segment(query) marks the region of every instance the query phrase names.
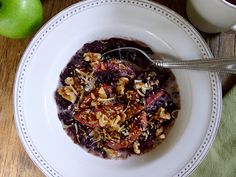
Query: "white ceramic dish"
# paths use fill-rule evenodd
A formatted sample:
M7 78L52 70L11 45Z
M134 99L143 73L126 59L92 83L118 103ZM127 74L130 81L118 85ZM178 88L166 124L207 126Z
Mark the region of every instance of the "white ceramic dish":
M105 160L88 153L79 146L74 144L64 131L57 115L57 108L54 99L54 93L59 80L59 75L77 49L81 48L84 43L99 39L114 37L122 37L140 40L146 43L155 51L163 55L186 58L203 58L212 57L211 53L203 40L193 27L177 14L163 6L146 1L124 0L89 0L74 5L64 10L47 23L36 35L23 55L15 81L14 98L15 120L20 138L27 152L36 165L41 169L46 176L83 177L99 176L124 177L142 177L148 175L148 177L187 176L195 169L205 156L214 139L219 124L221 108L221 85L216 73L178 70L174 71L180 88L182 108L175 125L166 140L154 150L139 157L133 156L125 160Z

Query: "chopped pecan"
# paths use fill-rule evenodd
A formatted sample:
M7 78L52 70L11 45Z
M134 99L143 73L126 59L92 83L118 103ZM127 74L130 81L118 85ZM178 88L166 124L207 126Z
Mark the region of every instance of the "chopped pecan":
M74 81L73 77L68 77L65 79L65 83L68 85L74 85Z
M161 119L170 120L171 118L170 112L169 114L165 109L161 107L159 110L160 110L160 111L159 115Z
M102 127L105 127L107 125L108 121L108 117L104 114L102 112L98 112L96 113L96 117L99 121L99 125Z
M141 152L139 148L140 144L138 141L135 141L133 145L134 152L137 154L140 154Z
M156 130L156 135L157 137L161 135L162 134L164 130L163 127L161 127Z
M99 87L101 88L98 90L99 97L103 99L106 99L107 97L106 93L103 87Z
M153 88L147 83L144 83L140 80L135 80L135 84L134 87L136 90L140 90L141 88L142 93L146 94L144 93L148 92L146 91L151 89Z
M164 133L160 135L159 138L162 140L166 138L166 135Z
M73 90L70 86L64 86L66 87L62 87L57 90L58 94L60 95L65 99L73 103L75 102L76 98L76 96Z
M101 58L101 54L100 53L96 53L88 52L89 53L84 53L84 60L87 61L92 62L96 62L100 60Z
M116 85L117 85L116 88L117 93L121 95L124 95L125 87L126 85L129 81L130 80L126 77L121 77L118 81Z

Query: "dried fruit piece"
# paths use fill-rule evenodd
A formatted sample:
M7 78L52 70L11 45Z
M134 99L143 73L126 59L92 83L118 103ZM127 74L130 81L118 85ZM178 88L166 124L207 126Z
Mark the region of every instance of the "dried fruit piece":
M149 96L146 100L146 107L149 107L159 100L160 100L160 98L164 96L166 94L165 91L161 90Z
M119 141L118 142L112 139L106 144L111 148L115 150L117 150L121 149L126 148L137 140L138 138L142 133L142 129L145 129L147 125L147 120L146 113L144 112L142 112L134 118L133 119L132 123L131 121L127 128L129 133L128 137L127 137L124 139L122 139Z
M97 118L96 117L96 112L94 110L88 109L84 109L86 110L83 110L79 112L73 117L75 117L75 121L76 120L82 124L92 128L99 127L99 122Z
M133 117L135 115L141 112L144 108L145 107L141 104L136 102L132 104L131 104L127 110L126 113L128 119Z

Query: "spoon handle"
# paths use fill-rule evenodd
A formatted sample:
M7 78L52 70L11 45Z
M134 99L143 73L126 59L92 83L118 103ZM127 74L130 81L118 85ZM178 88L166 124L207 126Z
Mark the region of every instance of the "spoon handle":
M182 69L201 70L219 72L223 72L227 73L236 74L236 57L232 57L230 58L224 58L206 59L189 60L183 61L185 60L177 61L171 61L155 60L155 65L166 68L175 69Z

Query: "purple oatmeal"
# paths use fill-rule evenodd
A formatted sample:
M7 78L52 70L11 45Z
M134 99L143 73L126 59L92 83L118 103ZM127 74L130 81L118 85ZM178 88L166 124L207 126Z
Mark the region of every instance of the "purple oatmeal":
M170 129L173 125L177 117L180 106L180 101L178 87L175 77L171 71L166 69L151 67L145 71L141 71L136 69L130 64L119 59L123 58L142 57L137 53L124 51L111 53L103 58L102 54L110 50L120 47L136 47L143 50L149 55L153 54L152 50L144 44L140 42L116 38L112 38L107 40L99 40L86 44L79 50L76 53L60 75L60 82L55 95L56 102L58 106L58 116L65 130L75 143L80 145L92 153L103 158L114 159L124 159L133 154L139 155L149 151L165 140Z

